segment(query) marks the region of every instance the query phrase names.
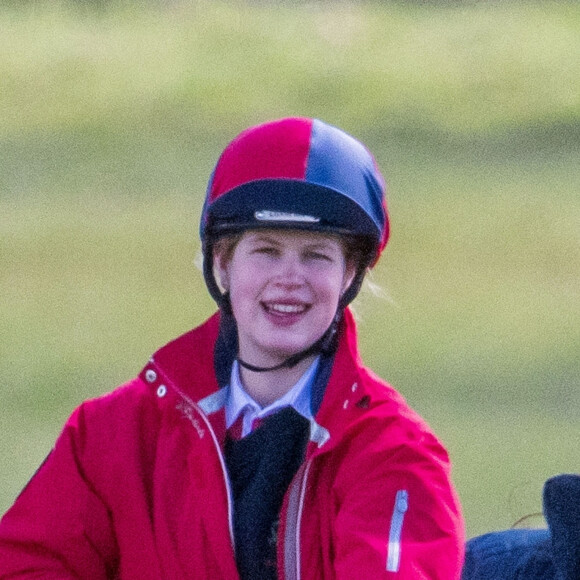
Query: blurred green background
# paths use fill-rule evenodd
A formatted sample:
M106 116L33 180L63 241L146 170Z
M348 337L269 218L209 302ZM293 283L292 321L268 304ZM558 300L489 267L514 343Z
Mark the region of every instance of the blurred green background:
M202 320L214 310L197 267L197 223L207 178L224 144L247 125L286 115L314 116L341 127L369 145L388 180L393 237L373 278L385 297L366 290L356 304L365 361L400 390L425 417L450 449L469 536L510 525L521 516L541 510L541 487L546 476L580 470L580 4L574 1L532 2L112 2L0 2L0 512L5 511L42 460L74 406L134 376L156 348Z

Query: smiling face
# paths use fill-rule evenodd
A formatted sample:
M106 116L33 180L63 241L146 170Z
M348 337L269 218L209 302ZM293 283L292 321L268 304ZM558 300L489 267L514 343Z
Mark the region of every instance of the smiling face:
M340 297L355 275L355 265L348 263L339 237L295 230L251 230L243 234L232 251L218 245L215 262L219 278L224 289L229 291L232 308L238 326L239 356L245 361L256 366L271 366L281 363L290 356L306 349L319 339L329 327L335 315Z

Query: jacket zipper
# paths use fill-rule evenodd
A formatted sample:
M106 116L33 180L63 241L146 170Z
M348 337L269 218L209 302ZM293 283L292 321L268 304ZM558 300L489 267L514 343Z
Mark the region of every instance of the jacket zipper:
M300 526L306 490L306 483L312 460L308 460L307 462L303 463L291 484L288 494L288 504L286 516L286 522L284 538L284 580L300 580L301 576L300 569Z
M233 493L231 487L230 480L226 465L224 456L214 431L205 414L195 404L195 407L203 418L211 435L220 463L221 467L227 494L228 508L228 519L230 538L235 555L235 541L233 525Z
M400 567L401 553L401 538L404 519L408 508L408 494L407 490L399 490L396 494L394 505L393 514L391 520L389 535L386 569L389 572L398 572Z
M235 554L236 549L233 525L233 494L227 469L224 456L214 431L204 411L192 400L180 390L174 387L185 403L195 410L202 418L210 434L219 459L227 495L228 524L231 543Z

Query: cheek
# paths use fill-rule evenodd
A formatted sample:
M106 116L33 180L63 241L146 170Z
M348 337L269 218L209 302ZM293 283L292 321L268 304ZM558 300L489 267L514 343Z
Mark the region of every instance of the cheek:
M230 268L228 279L230 298L234 312L237 308L243 312L243 309L248 307L248 303L256 297L259 285L259 281L257 275L251 273L244 269Z
M234 318L237 322L239 331L247 327L249 321L255 318L255 312L252 310L253 306L245 293L238 287L234 286L230 291L230 302Z
M325 276L320 278L317 285L317 294L330 306L336 306L343 290L344 279L341 271L337 273L329 273Z

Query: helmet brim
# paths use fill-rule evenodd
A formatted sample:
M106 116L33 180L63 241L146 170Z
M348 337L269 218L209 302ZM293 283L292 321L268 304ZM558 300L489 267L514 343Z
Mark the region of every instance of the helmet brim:
M248 182L231 190L213 202L206 223L202 225L202 239L216 239L227 234L240 232L250 229L296 229L342 235L365 237L371 244L373 253L377 252L380 241L380 229L363 209L353 200L340 193L326 187L298 180L280 179L269 179ZM368 262L373 262L374 254Z

